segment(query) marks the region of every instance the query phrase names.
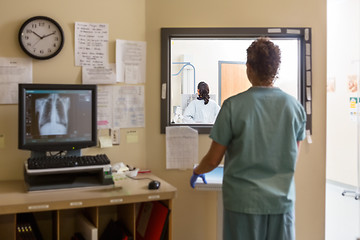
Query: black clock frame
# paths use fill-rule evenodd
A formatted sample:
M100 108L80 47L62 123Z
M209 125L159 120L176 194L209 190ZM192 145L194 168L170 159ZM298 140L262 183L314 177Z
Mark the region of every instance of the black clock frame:
M63 47L65 42L64 33L62 28L58 22L51 18L46 16L36 16L28 19L23 23L19 30L18 37L18 39L20 46L25 53L31 57L35 59L42 60L46 60L54 57L59 54ZM52 22L55 26L59 29L62 40L61 39L60 47L53 53L51 55L45 56L44 57L35 55L28 51L23 44L22 39L22 34L25 27L31 22L39 19L40 19Z

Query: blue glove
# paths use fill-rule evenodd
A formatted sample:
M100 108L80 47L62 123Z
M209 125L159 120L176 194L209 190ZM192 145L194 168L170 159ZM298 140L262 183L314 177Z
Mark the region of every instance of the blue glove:
M193 174L190 179L190 184L192 188L195 188L195 183L198 177L202 178L203 181L206 185L207 183L207 182L205 178L205 175L203 174L195 174L193 171Z

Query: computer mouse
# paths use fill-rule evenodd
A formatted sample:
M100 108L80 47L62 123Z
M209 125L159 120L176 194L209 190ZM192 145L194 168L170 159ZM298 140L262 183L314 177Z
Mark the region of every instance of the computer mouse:
M151 180L153 181L149 182L148 187L148 189L153 190L159 189L160 185L160 182L155 180Z

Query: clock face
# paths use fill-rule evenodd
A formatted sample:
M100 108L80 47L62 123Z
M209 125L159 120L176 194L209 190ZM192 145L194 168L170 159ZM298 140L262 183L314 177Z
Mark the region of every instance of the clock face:
M50 18L42 16L38 16L28 19L21 27L19 33L19 42L22 49L30 56L36 59L45 60L53 57L57 55L61 50L63 46L64 42L64 36L63 31L60 25L54 20Z

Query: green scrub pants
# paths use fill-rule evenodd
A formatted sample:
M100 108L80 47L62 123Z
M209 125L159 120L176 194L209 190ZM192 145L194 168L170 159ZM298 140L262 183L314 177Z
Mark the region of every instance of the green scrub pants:
M223 230L223 240L295 240L295 219L294 212L291 212L283 214L257 215L258 214L246 214L230 211L224 209Z

